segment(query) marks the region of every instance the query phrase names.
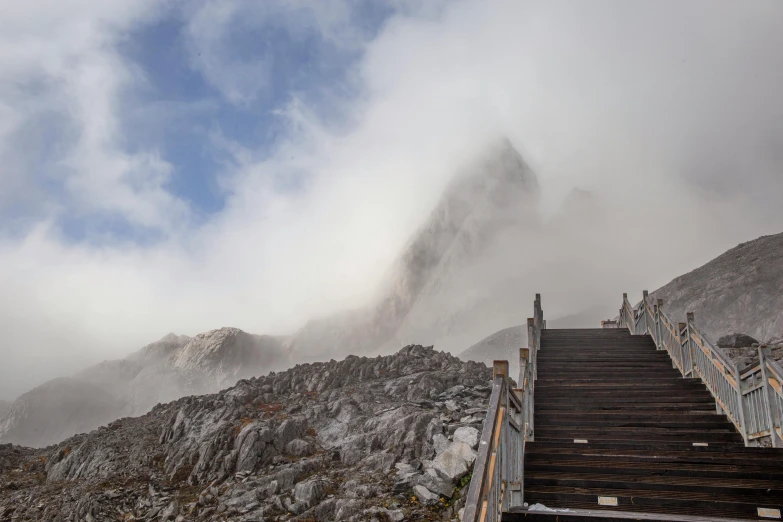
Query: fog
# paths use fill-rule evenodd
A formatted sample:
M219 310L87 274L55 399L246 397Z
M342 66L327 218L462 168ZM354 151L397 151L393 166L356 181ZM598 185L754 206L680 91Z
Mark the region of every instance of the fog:
M141 79L115 49L132 28L160 15L161 8L131 1L107 14L86 0L43 12L36 2L8 6L8 16L0 16L0 185L0 217L23 207L24 219L7 219L0 231L0 398L9 399L52 377L67 374L99 360L121 357L170 332L190 335L229 324L254 333L289 334L310 318L367 304L400 251L431 211L454 172L502 137L508 137L537 174L541 192L534 242L509 243L507 252L531 278L528 292L519 294L521 310L532 309L533 293L542 292L548 317L577 313L592 305L617 309L622 293L656 288L741 242L783 229L783 3L628 1L583 2L458 1L438 4L407 2L370 38L359 38L340 23L350 3L334 2L311 23L362 54L349 76L357 96L323 110L294 97L281 114L286 130L270 151L232 146L233 162L217 175L228 197L224 209L205 220L192 219L193 210L168 189L166 158L158 150L126 152L118 123L124 108L123 89ZM124 236L77 242L64 232L64 211L115 212L133 224L157 231L154 241L140 241ZM62 149L48 151L59 164L67 164L62 193L47 192L47 180L36 175L41 134L48 132L73 133ZM219 28L204 26L203 5L189 37L205 49ZM230 71L220 76L221 87L236 96ZM574 198L574 189L585 190L587 205ZM237 89L248 85L243 72L236 77ZM303 180L295 190L281 180ZM237 2L237 9L264 9ZM52 115L67 114L67 125Z

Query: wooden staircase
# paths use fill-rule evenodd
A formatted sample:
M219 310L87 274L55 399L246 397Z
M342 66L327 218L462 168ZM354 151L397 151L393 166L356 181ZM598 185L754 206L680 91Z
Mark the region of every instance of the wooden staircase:
M582 329L578 330L542 330L537 355L534 420L535 441L527 441L524 452L524 500L528 507L512 508L503 514L502 521L537 520L699 520L730 519L757 520L774 519L775 511L783 509L783 449L744 447L743 439L724 415L716 413L715 401L700 379L683 378L666 352L657 350L651 336L633 336L625 329ZM571 511L543 511L537 504L553 509Z

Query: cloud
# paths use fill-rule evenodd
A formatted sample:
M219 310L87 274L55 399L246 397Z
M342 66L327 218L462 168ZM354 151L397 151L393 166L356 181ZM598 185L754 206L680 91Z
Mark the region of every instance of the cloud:
M164 189L170 167L155 150L130 153L124 150L119 117L124 90L144 80L138 70L122 59L116 49L117 43L136 25L154 18L160 11L154 2L118 2L108 5L96 2L74 0L69 2L45 2L17 3L4 7L0 30L0 69L3 73L1 106L6 117L2 130L2 155L8 162L0 177L0 181L14 188L13 204L24 203L23 214L42 220L61 213L97 214L97 218L115 216L143 226L168 229L187 214L187 207ZM60 187L58 201L53 201L39 189L43 186Z
M276 26L295 42L326 43L336 54L346 95L313 84L305 97L297 88L283 93L284 106L270 106L283 126L272 148L235 143L214 128L215 145L232 158L219 173L227 197L224 209L196 226L190 208L166 185L173 167L165 149L132 150L126 146L121 114L134 99L122 94L147 80L142 65L128 62L115 48L132 29L178 11L138 1L108 5L86 2L12 5L0 25L0 128L3 186L0 210L23 216L24 227L0 228L0 276L3 365L0 394L10 395L95 359L118 357L171 331L190 334L229 324L257 333L289 332L307 318L368 301L395 255L432 208L452 173L499 136L510 136L540 176L543 214L549 219L552 235L540 241L552 249L574 249L578 255L557 257L535 283L553 313L574 313L594 296L604 302L620 292L661 284L739 242L782 228L783 211L774 201L783 190L779 147L783 140L783 26L783 8L776 0L740 6L732 2L492 2L406 3L370 31L353 3L285 3L203 2L185 11L185 37L194 69L229 103L242 107L278 88L270 60L275 40L256 41ZM143 242L107 231L108 241L75 241L63 231L63 218L74 216L90 222L112 216L135 227L156 230L155 240ZM568 196L576 186L596 195L589 212L571 208ZM509 250L533 264L537 251L516 244ZM57 130L44 147L33 138Z

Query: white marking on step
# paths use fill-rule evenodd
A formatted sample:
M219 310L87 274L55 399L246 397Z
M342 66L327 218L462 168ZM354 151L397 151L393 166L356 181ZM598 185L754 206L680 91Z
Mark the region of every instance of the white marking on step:
M758 517L769 518L781 519L781 511L778 509L766 508L762 508L757 508Z
M618 502L617 497L605 497L599 496L598 499L598 505L609 506L618 506Z
M708 443L700 442L695 442L694 441L693 446L697 446L706 447L708 446Z
M574 439L574 443L587 444L588 442L588 440L586 439Z

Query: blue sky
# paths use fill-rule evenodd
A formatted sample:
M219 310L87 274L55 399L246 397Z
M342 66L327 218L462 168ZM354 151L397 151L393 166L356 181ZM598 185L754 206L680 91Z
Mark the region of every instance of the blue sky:
M664 242L685 225L700 232L701 241L678 245L678 257L653 259L637 236L609 244L595 242L594 260L611 251L618 265L640 267L605 286L612 294L665 282L739 242L783 229L781 157L783 130L783 5L777 0L640 1L462 0L453 1L295 0L63 0L6 2L0 8L0 296L0 399L101 359L120 357L172 331L190 335L227 325L258 333L290 333L313 317L360 306L373 298L406 241L425 220L451 178L501 137L508 137L536 170L542 190L540 213L556 222L575 187L601 195L608 231L640 209L660 209L641 237ZM580 299L591 298L597 274L575 289L564 314L581 311Z
M235 161L231 149L240 148L252 152L254 158L263 159L282 140L287 139L287 123L280 113L295 99L317 112L321 121L339 127L344 116L340 111L341 104L361 96L362 85L352 75L353 69L362 57L362 42L373 39L393 10L380 2L350 2L346 21L358 35L345 43L321 32L319 27L292 22L283 15L266 12L262 4L241 4L228 19L217 50L210 50L225 68L215 74L238 74L237 98L228 93L198 66L203 53L189 32L190 18L195 17L190 6L175 5L152 18L131 28L117 42L117 54L140 79L122 91L123 100L117 115L121 129L120 147L130 155L142 150L155 150L171 169L165 188L173 197L187 203L194 223L202 223L224 208L227 193L220 176L231 170ZM148 227L129 222L119 215L76 214L61 217L61 228L67 240L78 241L128 240L143 243L160 240L163 236ZM281 187L296 190L301 180L294 176L280 180Z

